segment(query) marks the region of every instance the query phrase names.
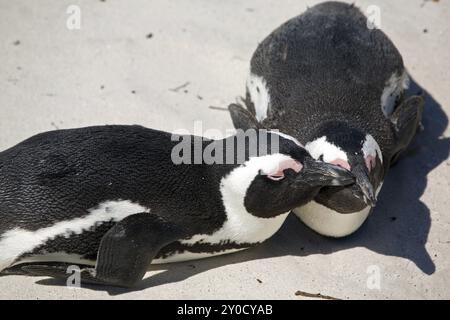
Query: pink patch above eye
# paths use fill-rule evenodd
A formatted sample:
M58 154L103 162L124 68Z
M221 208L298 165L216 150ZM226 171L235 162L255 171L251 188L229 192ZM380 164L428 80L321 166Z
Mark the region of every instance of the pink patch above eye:
M291 169L298 173L303 167L303 165L299 162L295 160L291 159L289 160L285 160L279 163L277 169L273 172L271 172L267 174L268 178L272 179L273 180L280 180L284 178L284 174L283 171L289 169Z
M285 161L280 165L284 166L283 170L290 169L291 169L298 173L299 172L300 172L303 167L303 166L299 161L293 160L289 160Z
M339 166L348 170L352 169L351 168L350 164L346 161L342 159L336 159L330 162L329 163Z
M365 157L365 163L367 168L370 173L371 171L371 170L375 168L376 164L376 158L374 156L370 155L369 155Z

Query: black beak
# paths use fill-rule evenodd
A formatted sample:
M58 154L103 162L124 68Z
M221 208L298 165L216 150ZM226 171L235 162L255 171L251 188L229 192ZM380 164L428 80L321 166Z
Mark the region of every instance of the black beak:
M374 207L376 203L377 199L372 183L370 182L368 174L366 169L362 166L356 166L352 171L356 178L356 184L362 192L363 194L363 199L366 204L372 207Z
M331 164L315 160L311 158L306 158L303 165L302 173L299 178L304 182L305 182L312 186L343 186L351 184L355 182L355 178L353 174L349 171L341 167Z

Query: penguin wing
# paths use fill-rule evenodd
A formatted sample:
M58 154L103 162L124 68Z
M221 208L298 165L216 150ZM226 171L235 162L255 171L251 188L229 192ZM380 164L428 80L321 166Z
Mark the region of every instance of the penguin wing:
M421 123L422 116L424 105L424 99L420 96L413 96L408 98L400 104L389 118L392 124L395 138L395 143L394 148L392 151L391 163L394 163L402 152L406 149L411 142Z

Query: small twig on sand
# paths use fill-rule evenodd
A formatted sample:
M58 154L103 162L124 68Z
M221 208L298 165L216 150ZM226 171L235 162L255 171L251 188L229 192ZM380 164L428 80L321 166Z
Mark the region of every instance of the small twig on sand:
M295 294L297 296L301 296L311 298L316 298L328 300L341 300L341 299L325 295L324 295L320 293L314 294L315 293L310 293L298 290Z
M170 91L177 92L182 89L186 87L191 83L189 82L185 82L185 83L177 87L173 88L169 88Z
M214 110L224 111L228 111L228 108L222 107L212 106L207 107Z

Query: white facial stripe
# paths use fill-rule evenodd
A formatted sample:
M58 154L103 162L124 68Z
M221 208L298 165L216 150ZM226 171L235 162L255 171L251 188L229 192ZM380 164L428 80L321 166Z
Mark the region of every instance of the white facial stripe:
M381 106L383 114L387 117L391 115L394 109L396 100L400 95L403 91L409 87L409 78L405 69L400 76L395 73L391 75L391 76L387 82L380 99L381 101Z
M343 160L348 162L347 154L340 148L327 140L325 135L321 137L308 143L305 146L305 148L311 155L314 159L318 159L323 154L323 161L329 163L337 159Z
M270 132L278 135L281 137L282 137L293 142L297 145L301 147L304 147L297 139L289 135L278 131L272 130L270 130Z
M270 104L270 97L266 82L263 78L252 73L248 77L246 86L250 95L251 101L254 103L256 115L256 119L259 121L263 121L267 116Z
M263 174L267 175L277 171L286 163L297 161L286 154L274 153L276 154L272 154L256 157L251 157L249 160L239 167L235 169L227 176L222 179L221 188L226 181L231 189L235 190L244 196L253 179L259 174L259 170ZM239 172L240 175L235 176L234 172ZM233 179L230 179L232 175Z
M380 160L381 163L383 163L383 158L381 150L378 144L374 138L369 134L367 134L362 148L363 153L365 158L369 156L371 156L375 158L377 155Z
M339 162L348 162L348 158L346 153L340 148L332 143L327 141L326 136L321 137L308 143L305 146L305 148L311 155L314 159L318 159L323 154L323 161L328 163L332 163L339 164ZM371 134L367 134L364 141L362 149L363 154L365 158L371 156L374 158L378 157L383 164L383 159L381 150L378 144ZM340 165L344 167L346 166Z
M89 214L84 217L58 222L51 226L36 230L37 231L31 231L19 228L7 231L0 236L0 270L6 268L16 259L25 253L29 252L38 247L44 244L48 241L58 236L63 236L67 237L73 234L79 234L99 224L109 221L119 221L130 215L142 212L149 212L149 209L135 203L128 201L107 201L94 208L88 210Z
M254 243L261 242L269 238L279 229L289 213L285 213L272 218L260 218L248 213L244 205L244 200L247 190L254 179L258 174L260 169L264 172L271 172L279 166L280 161L293 160L288 156L280 154L274 154L259 157L254 157L241 166L235 169L222 179L220 189L226 214L226 220L223 226L211 235L205 234L196 235L189 239L180 242L184 244L206 243L213 244L217 244L225 241L229 241L239 243Z

